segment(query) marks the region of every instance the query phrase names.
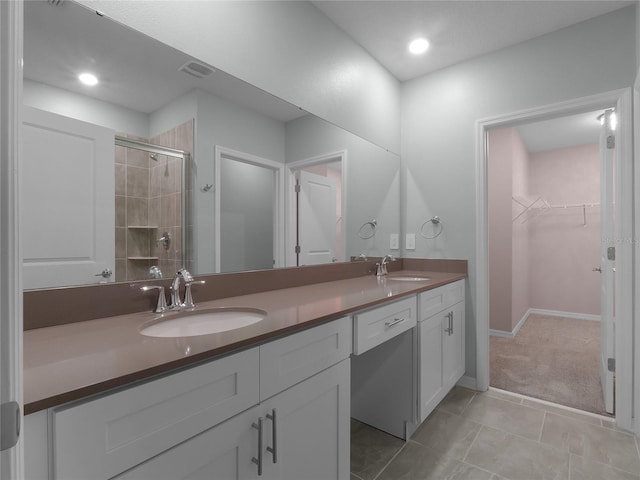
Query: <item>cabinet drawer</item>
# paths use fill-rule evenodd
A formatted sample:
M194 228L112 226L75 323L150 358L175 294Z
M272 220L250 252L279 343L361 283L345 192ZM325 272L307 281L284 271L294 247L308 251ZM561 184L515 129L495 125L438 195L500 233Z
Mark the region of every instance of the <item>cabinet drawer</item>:
M158 379L83 403L62 407L53 411L54 479L108 479L258 403L259 399L259 349L255 348Z
M416 326L417 320L417 301L415 296L395 302L358 314L354 315L354 354L359 355L376 346Z
M453 283L442 286L419 294L420 314L420 321L424 320L437 313L459 302L464 300L464 280L460 280Z
M260 347L261 364L260 369L260 397L262 401L284 390L349 357L351 353L352 333L350 318L346 317L265 344Z

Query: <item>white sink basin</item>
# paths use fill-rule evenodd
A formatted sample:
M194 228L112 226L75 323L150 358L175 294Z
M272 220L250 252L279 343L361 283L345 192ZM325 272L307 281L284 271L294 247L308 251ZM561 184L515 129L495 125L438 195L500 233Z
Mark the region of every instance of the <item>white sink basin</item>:
M386 278L390 280L397 281L408 281L412 282L423 281L428 281L432 278L424 276L412 274L389 274Z
M266 311L250 308L221 307L219 308L209 309L190 312L182 312L163 314L150 322L139 331L142 335L154 337L183 337L204 335L223 332L238 329L258 322L266 317Z

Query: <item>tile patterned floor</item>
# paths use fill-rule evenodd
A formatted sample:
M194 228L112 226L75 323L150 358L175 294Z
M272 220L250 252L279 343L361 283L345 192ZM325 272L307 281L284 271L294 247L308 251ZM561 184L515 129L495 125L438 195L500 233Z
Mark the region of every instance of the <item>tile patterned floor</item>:
M640 440L633 435L617 429L613 420L560 407L495 389L481 393L456 386L406 443L401 440L352 419L351 462L351 480L597 480L640 480Z

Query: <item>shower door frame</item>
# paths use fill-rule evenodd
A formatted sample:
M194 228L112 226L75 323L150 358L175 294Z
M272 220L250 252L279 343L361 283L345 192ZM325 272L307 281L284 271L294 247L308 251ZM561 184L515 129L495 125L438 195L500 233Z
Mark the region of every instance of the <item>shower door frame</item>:
M487 131L492 128L510 126L615 106L619 121L620 129L616 139L620 154L621 179L619 189L620 204L616 214L616 223L621 229L618 233L620 239L633 239L634 231L633 204L633 181L632 94L631 87L568 101L478 120L476 124L476 260L475 298L477 302L476 323L477 328L476 343L476 389L486 391L489 387L489 279L487 165ZM615 330L616 360L616 422L619 427L630 430L639 427L634 425L633 410L633 320L633 272L633 243L623 241L618 244L616 255L618 260L616 299L616 316L619 320Z

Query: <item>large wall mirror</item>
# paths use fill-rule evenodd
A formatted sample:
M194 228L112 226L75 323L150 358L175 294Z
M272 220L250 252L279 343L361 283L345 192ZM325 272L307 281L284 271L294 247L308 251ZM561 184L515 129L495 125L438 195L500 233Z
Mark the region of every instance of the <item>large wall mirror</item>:
M399 157L292 105L174 49L69 0L56 5L42 0L25 2L24 75L24 140L21 190L25 289L149 279L163 274L167 278L184 265L197 275L346 261L363 256L374 257L389 253L390 235L400 233ZM97 85L80 84L78 74L87 71L97 75Z

